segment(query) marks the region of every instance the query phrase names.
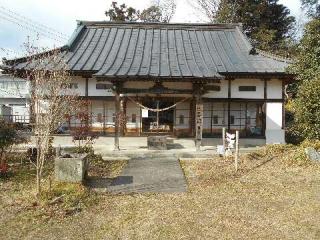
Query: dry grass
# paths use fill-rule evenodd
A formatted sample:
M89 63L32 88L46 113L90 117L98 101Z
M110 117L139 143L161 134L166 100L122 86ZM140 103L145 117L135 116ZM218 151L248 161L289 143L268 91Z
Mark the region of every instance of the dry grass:
M240 171L235 173L232 161L220 158L198 161L181 161L189 186L189 192L180 194L145 194L123 195L100 195L95 204L85 209L78 214L65 218L56 218L44 219L25 210L14 214L10 214L5 218L0 218L0 239L16 239L20 238L37 239L180 239L320 239L320 202L320 166L316 164L297 162L287 158L288 149L275 151L268 149L263 152L242 156L240 164Z

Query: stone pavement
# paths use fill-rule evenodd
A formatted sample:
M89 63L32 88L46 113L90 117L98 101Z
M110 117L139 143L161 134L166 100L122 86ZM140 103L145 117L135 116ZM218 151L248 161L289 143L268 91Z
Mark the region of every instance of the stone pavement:
M173 156L163 156L159 155L158 157L147 156L130 159L127 166L124 169L121 175L115 179L107 189L113 193L162 193L187 192L187 183L183 171L177 158Z

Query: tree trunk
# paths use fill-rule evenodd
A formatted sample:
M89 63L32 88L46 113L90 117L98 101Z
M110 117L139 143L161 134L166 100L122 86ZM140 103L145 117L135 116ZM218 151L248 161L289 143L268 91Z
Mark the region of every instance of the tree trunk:
M41 174L39 169L37 167L36 176L36 196L38 200L40 198L41 190Z

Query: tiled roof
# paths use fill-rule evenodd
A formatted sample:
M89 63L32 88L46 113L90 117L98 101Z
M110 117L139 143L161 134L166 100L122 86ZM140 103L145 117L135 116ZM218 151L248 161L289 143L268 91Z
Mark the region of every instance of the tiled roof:
M138 23L92 22L80 22L67 48L63 53L63 57L72 71L76 72L80 71L91 72L97 77L144 77L167 78L219 78L223 75L233 73L274 73L283 74L288 64L286 60L258 53L251 55L253 47L243 33L239 24L172 24ZM29 68L26 64L20 63L15 68Z

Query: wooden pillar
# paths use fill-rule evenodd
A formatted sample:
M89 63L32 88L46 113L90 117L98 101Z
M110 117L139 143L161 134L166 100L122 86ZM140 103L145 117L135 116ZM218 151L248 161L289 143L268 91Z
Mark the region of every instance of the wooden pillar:
M249 136L248 135L247 131L248 125L248 102L246 102L245 105L245 137ZM251 118L250 121L251 123Z
M285 129L286 127L286 123L285 114L286 116L285 112L286 114L285 109L285 101L286 103L285 94L286 89L285 85L285 81L286 80L282 79L282 129Z
M200 93L196 97L196 150L199 151L200 151L200 147L202 142L202 138L203 124L203 104Z
M211 113L210 116L211 114L210 119L211 117L210 123L210 127L211 137L213 134L213 115L214 117L213 112L213 105L212 101L210 105L211 109Z
M121 114L121 110L120 95L122 84L119 82L115 82L113 83L114 87L115 103L115 132L114 137L115 135L114 142L114 149L115 151L119 151L120 149L119 139L120 135L120 128Z
M190 136L195 137L195 112L196 112L195 108L195 104L194 104L195 102L194 97L190 102L190 110L189 114L190 112L189 121L189 128Z
M103 101L103 135L106 135L106 103L107 102Z
M230 113L231 101L231 79L228 79L228 107L227 112L228 110L227 114L228 112L228 130L230 133L231 126L230 121L231 117Z
M203 121L203 105L202 98L203 88L203 84L201 83L194 83L193 88L195 97L196 105L195 124L196 129L195 130L195 142L196 150L199 151L200 151L200 149L202 141Z
M118 92L116 92L115 95L115 129L114 150L115 150L119 151L120 149L119 143L120 129L120 96Z
M126 131L126 126L127 122L126 111L127 99L125 98L121 98L120 101L120 114L121 120L120 118L121 123L120 128L121 136L124 136Z

